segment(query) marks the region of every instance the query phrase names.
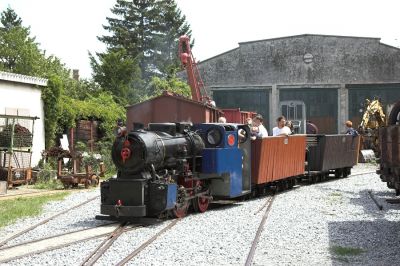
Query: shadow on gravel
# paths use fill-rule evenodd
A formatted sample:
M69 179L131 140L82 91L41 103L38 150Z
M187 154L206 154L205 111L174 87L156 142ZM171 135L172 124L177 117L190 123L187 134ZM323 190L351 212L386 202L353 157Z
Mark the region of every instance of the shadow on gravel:
M397 265L400 260L400 252L397 250L400 245L400 222L381 219L373 221L359 221L337 222L332 222L328 224L330 248L330 253L332 257L332 265Z
M376 192L372 191L373 198L376 200L377 204L376 204L369 194L369 190L363 190L355 194L357 196L350 199L350 203L354 205L358 205L363 207L365 213L371 215L376 218L383 218L388 211L393 210L400 210L400 204L390 204L386 202L386 199L392 199L394 195L390 191L384 192ZM380 211L377 205L378 204L382 206L384 208Z

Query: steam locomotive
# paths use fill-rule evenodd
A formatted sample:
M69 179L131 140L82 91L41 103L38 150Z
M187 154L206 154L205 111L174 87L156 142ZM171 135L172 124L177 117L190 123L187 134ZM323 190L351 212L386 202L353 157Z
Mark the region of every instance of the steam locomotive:
M186 215L190 206L197 212L206 212L211 201L217 199L230 199L262 193L267 186L275 185L283 189L292 187L298 178L307 178L313 181L320 180L332 173L337 177L349 175L352 166L357 163L358 137L342 135L299 135L284 137L270 137L253 141L250 138L250 128L246 125L209 123L192 125L188 123L151 123L146 130L121 131L112 148L112 158L118 170L117 176L101 183L101 214L111 219L133 217L159 217L165 215L171 215L178 218ZM306 153L308 160L306 164Z

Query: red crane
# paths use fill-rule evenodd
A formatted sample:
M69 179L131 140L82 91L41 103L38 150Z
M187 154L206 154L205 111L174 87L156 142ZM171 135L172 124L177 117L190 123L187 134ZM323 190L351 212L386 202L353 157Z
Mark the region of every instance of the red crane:
M206 89L204 88L204 84L202 80L193 55L191 51L190 44L190 38L186 35L184 35L179 38L179 43L178 47L179 51L179 57L182 65L184 69L186 69L188 80L189 85L191 88L192 99L196 101L203 102L215 106L215 104L212 100L208 95Z

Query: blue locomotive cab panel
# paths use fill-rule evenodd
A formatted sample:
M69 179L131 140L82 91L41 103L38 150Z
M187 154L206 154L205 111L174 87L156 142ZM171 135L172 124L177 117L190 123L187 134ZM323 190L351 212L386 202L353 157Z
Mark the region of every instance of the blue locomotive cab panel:
M243 157L242 152L238 147L238 127L234 124L209 124L207 123L194 125L194 128L198 134L202 137L206 148L202 150L202 173L209 174L217 174L220 178L211 180L210 189L212 196L218 198L234 198L243 195L243 178L242 171Z
M215 197L230 198L234 198L242 195L243 188L242 185L242 155L240 149L226 149L228 148L210 149L203 149L202 173L212 173L221 175L221 179L212 179L210 187L211 191L211 195Z

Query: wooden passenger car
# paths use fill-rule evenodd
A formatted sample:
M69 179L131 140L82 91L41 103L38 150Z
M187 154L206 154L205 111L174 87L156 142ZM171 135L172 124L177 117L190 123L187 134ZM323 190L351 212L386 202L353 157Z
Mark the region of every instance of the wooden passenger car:
M256 140L252 142L252 181L253 185L259 186L267 183L271 183L287 179L289 187L293 185L296 177L304 174L305 159L306 135L295 135L286 137L282 136L270 137Z

